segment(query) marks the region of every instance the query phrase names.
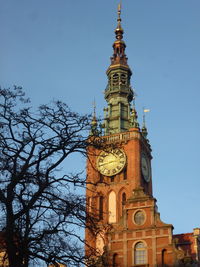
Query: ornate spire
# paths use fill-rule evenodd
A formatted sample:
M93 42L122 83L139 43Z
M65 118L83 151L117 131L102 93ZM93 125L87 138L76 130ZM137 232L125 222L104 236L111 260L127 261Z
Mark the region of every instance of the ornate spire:
M130 104L133 98L133 92L130 84L130 80L132 73L127 63L127 58L125 54L125 50L126 46L123 40L123 30L121 24L121 6L119 3L118 9L117 26L115 30L116 39L113 45L113 55L111 58L111 63L107 71L108 80L108 84L105 91L105 98L108 104L107 108L105 108L105 121L104 126L106 135L121 132L128 131L130 127Z
M121 4L119 4L118 7L118 13L117 26L115 30L116 38L115 43L114 41L113 48L114 52L112 57L111 58L111 65L119 64L126 65L127 65L127 58L125 54L125 50L126 46L124 41L122 40L123 38L123 33L124 33L123 29L121 25Z

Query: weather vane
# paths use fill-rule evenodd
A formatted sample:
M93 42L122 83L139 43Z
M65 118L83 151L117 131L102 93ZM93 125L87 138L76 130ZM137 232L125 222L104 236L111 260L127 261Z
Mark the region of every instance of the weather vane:
M150 112L150 109L145 109L147 108L143 107L143 125L145 126L146 113Z

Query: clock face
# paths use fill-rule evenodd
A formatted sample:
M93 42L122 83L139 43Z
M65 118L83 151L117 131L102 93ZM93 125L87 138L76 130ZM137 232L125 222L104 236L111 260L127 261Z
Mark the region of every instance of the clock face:
M141 166L142 174L146 182L149 182L150 180L150 175L151 177L150 170L150 164L149 160L145 154L142 154L141 161Z
M101 174L107 176L111 176L115 175L120 172L121 172L124 167L126 163L126 156L123 150L119 149L112 149L109 151L102 151L98 157L97 160L97 168Z

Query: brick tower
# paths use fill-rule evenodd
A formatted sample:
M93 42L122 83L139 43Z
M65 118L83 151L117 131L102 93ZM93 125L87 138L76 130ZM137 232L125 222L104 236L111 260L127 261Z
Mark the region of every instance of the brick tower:
M173 237L173 225L165 223L161 221L152 189L151 161L152 157L151 152L151 147L147 138L147 130L145 125L140 129L137 119L137 113L133 104L131 107L131 101L134 100L134 93L131 87L130 80L132 73L127 63L127 59L125 51L126 46L123 40L123 30L121 24L121 9L119 5L118 11L117 28L115 29L116 39L113 45L113 55L111 58L111 64L106 72L108 77L108 84L105 90L105 98L108 107L104 109L105 116L104 129L105 135L96 138L104 144L104 148L98 148L91 145L88 149L87 176L87 188L86 193L88 214L94 214L96 219L96 229L93 231L86 228L86 242L90 245L86 247L86 255L93 254L91 266L113 266L117 267L147 266L151 267L158 266L178 266L185 263L187 258L189 264L197 264L199 255L199 239L200 230L197 228L195 233L191 233L191 244L190 249L186 250L185 243L189 244L185 235ZM94 116L92 123L91 136L98 136L96 117ZM178 242L183 238L185 242Z

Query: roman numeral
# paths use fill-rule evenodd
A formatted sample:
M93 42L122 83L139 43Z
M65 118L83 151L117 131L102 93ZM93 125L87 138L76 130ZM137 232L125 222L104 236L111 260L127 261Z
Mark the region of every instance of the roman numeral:
M115 169L113 169L112 172L114 174L118 171Z

